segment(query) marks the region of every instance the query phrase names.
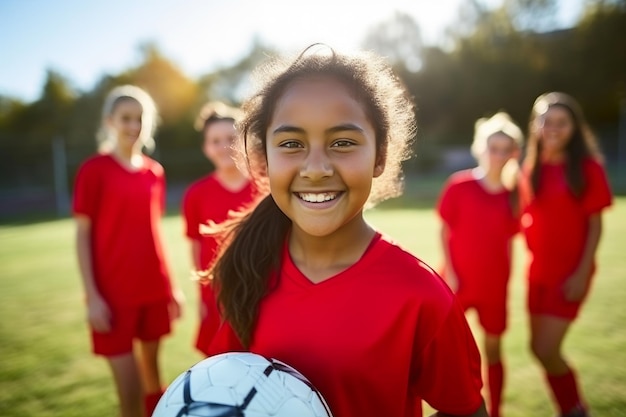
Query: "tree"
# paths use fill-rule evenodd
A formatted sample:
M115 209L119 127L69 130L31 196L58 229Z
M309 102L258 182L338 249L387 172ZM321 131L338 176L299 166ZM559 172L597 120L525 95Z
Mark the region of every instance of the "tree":
M368 31L362 43L363 47L374 51L386 57L389 61L399 72L408 73L415 73L422 67L422 54L423 44L420 27L411 15L397 11L389 20L381 22Z

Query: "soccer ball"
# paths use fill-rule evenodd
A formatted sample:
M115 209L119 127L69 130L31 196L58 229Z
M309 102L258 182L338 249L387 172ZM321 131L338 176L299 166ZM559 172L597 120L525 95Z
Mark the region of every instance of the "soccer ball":
M333 417L323 397L303 375L285 363L248 352L229 352L205 358L181 374L169 385L153 412L152 417Z

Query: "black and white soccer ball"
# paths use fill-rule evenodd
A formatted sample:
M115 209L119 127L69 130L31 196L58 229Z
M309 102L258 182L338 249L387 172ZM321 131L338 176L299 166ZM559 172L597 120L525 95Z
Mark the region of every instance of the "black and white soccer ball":
M285 363L248 352L229 352L207 358L199 362L178 376L168 387L154 410L152 417L314 417L333 417L320 392L299 372Z

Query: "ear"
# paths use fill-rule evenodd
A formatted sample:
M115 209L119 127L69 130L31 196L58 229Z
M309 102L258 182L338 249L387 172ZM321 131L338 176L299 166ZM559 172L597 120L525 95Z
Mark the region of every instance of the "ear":
M384 172L385 166L386 157L386 153L379 153L376 158L376 159L373 172L373 177L376 178L380 176Z

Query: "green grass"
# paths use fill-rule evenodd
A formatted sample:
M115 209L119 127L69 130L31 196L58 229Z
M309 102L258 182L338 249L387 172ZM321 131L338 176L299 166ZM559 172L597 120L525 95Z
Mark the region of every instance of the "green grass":
M84 319L85 313L73 246L73 222L69 219L0 226L0 415L7 417L49 416L82 417L115 415L116 401L108 368L103 359L92 357ZM620 197L605 216L605 229L598 256L599 269L592 295L566 341L565 350L581 376L581 384L596 416L617 417L626 414L626 265L626 197ZM539 368L528 353L527 319L525 313L523 267L525 260L522 240L515 241L516 256L511 295L510 327L505 337L505 354L508 367L505 410L507 417L550 416L554 414ZM165 340L162 361L165 378L169 381L201 358L192 347L196 318L196 288L190 280L188 247L182 235L182 221L177 215L170 215L164 221L168 253L173 272L188 298L186 316L176 324L174 335ZM415 204L407 209L396 202L368 212L368 220L434 267L441 261L437 217L427 204ZM401 201L409 203L419 190L411 189ZM474 317L470 315L470 324L475 325Z

